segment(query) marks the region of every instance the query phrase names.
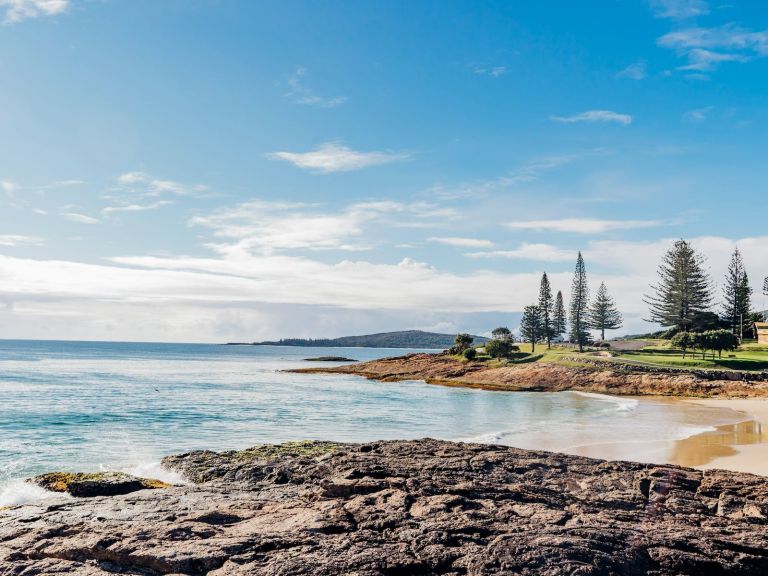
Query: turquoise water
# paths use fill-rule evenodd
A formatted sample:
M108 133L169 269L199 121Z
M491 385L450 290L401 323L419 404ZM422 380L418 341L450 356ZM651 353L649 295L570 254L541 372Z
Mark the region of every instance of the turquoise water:
M636 459L649 457L643 450L644 443L683 438L712 428L713 424L744 420L742 416L730 410L571 393L504 393L433 386L418 382L380 383L353 376L290 374L281 370L312 365L302 359L322 355L340 355L362 360L401 354L406 350L349 348L343 349L166 344L0 341L0 506L22 500L20 479L45 471L119 469L162 475L156 464L163 455L197 449L237 449L260 443L302 439L326 439L342 441L428 437L495 442L522 447L577 452L579 447L618 443L637 444Z

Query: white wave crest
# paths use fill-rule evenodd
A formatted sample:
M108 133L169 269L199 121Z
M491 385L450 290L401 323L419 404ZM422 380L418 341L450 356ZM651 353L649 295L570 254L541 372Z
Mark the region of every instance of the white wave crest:
M611 403L615 405L617 410L623 412L630 412L635 410L639 405L639 400L631 398L625 398L596 393L575 391L574 394L599 401Z
M66 494L52 492L35 485L22 480L14 480L0 488L0 507L15 506L33 502L55 498L72 498Z

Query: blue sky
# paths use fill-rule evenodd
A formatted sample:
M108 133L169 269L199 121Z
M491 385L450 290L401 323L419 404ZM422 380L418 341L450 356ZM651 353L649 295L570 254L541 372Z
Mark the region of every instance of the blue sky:
M743 251L754 286L768 273L768 251L765 153L768 136L768 8L762 2L685 0L565 2L331 2L200 0L0 0L0 337L215 341L295 336L322 336L405 328L487 331L499 324L517 325L518 312L535 298L539 274L545 269L567 295L577 249L584 252L593 289L604 280L624 311L629 333L649 330L642 301L661 253L675 237L691 238L706 255L714 280L719 281L735 244Z

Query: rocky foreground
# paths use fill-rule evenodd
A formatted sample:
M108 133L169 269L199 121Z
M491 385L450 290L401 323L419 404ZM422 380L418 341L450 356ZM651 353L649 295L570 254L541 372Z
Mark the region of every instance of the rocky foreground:
M411 354L406 356L387 358L349 365L331 367L299 369L294 372L353 374L384 381L423 380L429 383L505 391L564 391L569 390L620 395L660 395L702 397L768 397L768 374L718 370L684 370L672 368L658 368L608 362L596 358L592 360L582 358L569 364L560 364L540 362L490 368L486 362L466 362L444 354Z
M421 440L348 445L301 443L224 453L198 452L166 458L165 465L184 474L194 484L89 498L62 498L0 511L0 575L67 574L310 575L562 575L635 575L768 574L768 486L763 478L746 474L598 460L495 446Z

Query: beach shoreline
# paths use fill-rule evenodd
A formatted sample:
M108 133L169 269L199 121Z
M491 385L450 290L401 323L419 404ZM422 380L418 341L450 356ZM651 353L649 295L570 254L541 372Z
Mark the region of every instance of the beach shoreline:
M707 406L732 409L745 414L745 421L740 424L719 427L717 432L705 433L680 442L682 450L702 450L708 452L711 457L706 463L695 465L699 470L722 469L768 476L768 399L764 398L741 399L737 398L708 398L694 399L686 398L681 401Z
M544 446L538 448L603 459L661 462L700 469L724 469L768 476L768 386L762 381L749 382L735 379L704 379L693 372L659 373L643 371L621 370L616 367L568 366L553 364L533 364L500 368L488 368L479 363L461 362L448 356L416 354L336 367L301 369L296 372L323 374L352 374L384 382L415 380L442 386L476 388L493 391L510 391L549 392L568 391L658 402L683 402L736 411L734 422L708 424L703 431L678 440L637 441L629 451L626 443L605 443L597 445L576 445L567 450Z

